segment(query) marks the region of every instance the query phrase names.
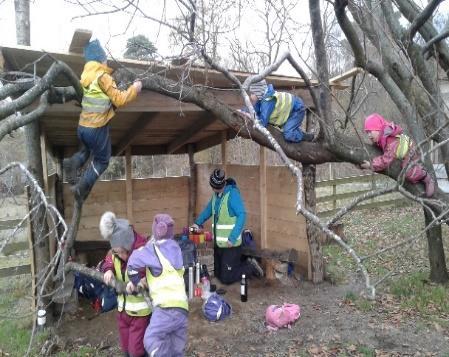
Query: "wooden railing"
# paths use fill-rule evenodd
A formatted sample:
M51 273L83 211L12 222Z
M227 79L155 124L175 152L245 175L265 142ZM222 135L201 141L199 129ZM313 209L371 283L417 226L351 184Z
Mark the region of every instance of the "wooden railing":
M374 189L387 185L388 183L393 184L391 180L381 175L374 174L370 175L355 176L328 180L316 182L317 202L317 211L319 216L329 216L335 213L342 207L347 204L355 198ZM391 205L398 206L403 205L408 201L397 193L392 193L381 196L362 202L354 208L356 210L367 209ZM330 194L322 191L330 191ZM350 185L352 187L346 187Z

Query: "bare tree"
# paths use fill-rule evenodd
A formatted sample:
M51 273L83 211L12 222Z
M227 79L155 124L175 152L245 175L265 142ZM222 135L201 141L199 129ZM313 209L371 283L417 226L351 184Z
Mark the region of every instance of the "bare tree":
M309 1L309 9L318 86L312 86L306 72L289 52L284 53L254 76L249 77L244 83L239 82L230 72L208 53L208 48L201 39L195 39L195 24L202 21L195 2L179 2L193 13L184 15L191 20L179 25L153 18L140 9L137 2L127 1L127 10L132 8L150 21L157 21L175 30L184 38L190 49L191 62L203 57L209 66L219 71L236 85L250 111L252 107L245 91L252 82L257 81L276 70L286 60L306 82L317 110L313 120L320 124L321 134L318 142L293 144L284 141L281 133L271 128L263 128L252 113L250 118L240 115L202 88L192 87L183 82L175 82L154 74L147 78L138 71L120 71L117 79L128 82L134 80L133 76L140 75L145 88L174 98L193 103L211 112L239 134L275 151L296 177L298 193L296 211L338 242L353 258L362 272L370 297L374 296L376 285L382 281L372 282L364 264L367 258L360 258L355 251L328 228L340 219L359 203L376 196L396 191L417 202L425 208L428 219L426 230L412 239L417 238L446 221L449 204L449 198L438 190L431 199L422 199L422 188L418 185L412 185L404 181L404 171L397 162L385 174L396 180L397 185L365 193L326 222L322 221L304 205L303 177L301 171L290 159L298 161L304 165L331 162L346 162L358 164L378 153L376 149L363 143L355 124L352 133L342 131L331 107L332 95L329 84L329 67L322 13L319 1ZM422 11L415 7L402 9L398 1L398 8L406 16L407 11L415 12L408 30L399 30L397 19L388 16L394 13L389 2L383 2L377 7L371 1L351 2L339 0L334 2L334 11L343 32L354 54L356 64L377 78L394 102L405 119L411 134L416 139L423 159L432 171L427 159L428 152L426 146L430 137L439 143L444 148L447 139L446 118L435 77L435 66L430 65L423 56L428 52L411 36L419 30L428 46L432 42L432 54L436 64L446 71L447 65L446 47L428 19L435 9L435 1ZM441 241L429 239L431 266L431 279L442 282L448 280ZM379 53L380 62L368 56L362 41L366 36ZM78 86L71 88L59 89L52 100L57 100L61 90L69 91L75 100ZM29 104L19 100L31 92L27 92L13 102L16 108L26 108ZM74 217L71 234L68 239L75 239L78 220ZM0 106L0 119L15 113L4 109ZM410 238L385 249L393 249L411 242ZM348 20L347 9L352 13L355 23ZM22 92L17 82L13 87L17 94ZM33 92L35 97L45 92L44 88ZM413 2L401 0L406 5ZM119 11L120 6L115 6L114 11Z

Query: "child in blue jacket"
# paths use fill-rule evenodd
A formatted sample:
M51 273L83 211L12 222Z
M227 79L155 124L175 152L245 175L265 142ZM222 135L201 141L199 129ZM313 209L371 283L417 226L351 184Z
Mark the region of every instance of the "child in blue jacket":
M250 97L252 103L255 111L260 121L265 128L269 124L279 128L283 133L284 139L289 142L298 143L302 141L314 141L314 135L310 133L302 132L301 127L305 114L305 107L303 101L298 97L286 92L276 92L271 84L267 85L266 81L262 80L251 85L249 89Z

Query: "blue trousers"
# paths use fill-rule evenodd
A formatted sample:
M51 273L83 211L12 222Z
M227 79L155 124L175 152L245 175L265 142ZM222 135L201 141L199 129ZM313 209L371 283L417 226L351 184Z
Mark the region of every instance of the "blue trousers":
M97 128L92 128L79 126L77 131L78 137L82 144L82 148L71 157L77 169L83 166L89 159L92 155L92 162L86 170L81 180L91 189L96 181L108 166L111 155L111 142L109 132L109 125Z
M304 119L305 113L305 109L303 105L297 110L293 109L289 117L283 127L283 134L286 141L298 143L298 142L302 141L303 137L303 132L300 127Z

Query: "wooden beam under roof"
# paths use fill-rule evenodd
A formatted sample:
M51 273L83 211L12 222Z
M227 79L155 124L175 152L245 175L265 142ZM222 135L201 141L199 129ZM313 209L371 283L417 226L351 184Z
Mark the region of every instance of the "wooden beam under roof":
M187 129L183 134L179 136L171 142L168 146L168 155L173 153L186 144L199 132L203 130L208 126L212 124L215 120L212 114L208 112L206 112L196 121L189 127Z
M223 138L223 134L221 131L217 133L207 137L195 143L195 152L198 152L219 144L222 143ZM235 133L232 129L229 129L225 130L227 140L231 139L231 138L235 137Z
M134 123L131 127L123 136L119 141L119 142L116 146L116 151L113 151L113 156L117 156L123 153L124 150L130 145L131 145L134 139L157 115L157 113L143 113Z
M131 146L131 151L132 155L138 156L159 155L163 155L167 154L167 146L165 145L133 145L135 146Z

